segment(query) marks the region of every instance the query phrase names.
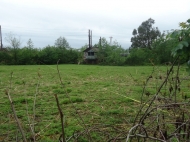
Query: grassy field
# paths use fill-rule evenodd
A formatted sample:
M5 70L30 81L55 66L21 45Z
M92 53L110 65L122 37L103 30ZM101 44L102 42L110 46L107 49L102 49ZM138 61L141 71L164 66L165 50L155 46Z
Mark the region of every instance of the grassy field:
M55 99L54 94L58 95L60 105L64 114L65 130L67 140L74 134L80 134L78 141L88 141L87 134L85 130L89 130L90 136L94 141L107 141L115 137L119 136L128 131L133 124L135 116L140 106L141 97L144 85L148 77L152 74L152 76L146 87L146 91L143 100L145 100L155 93L161 83L166 76L167 68L166 66L153 67L149 66L123 67L110 66L82 65L59 65L59 70L64 86L61 85L56 65L36 65L32 66L0 66L0 141L16 141L21 139L21 134L20 134L14 118L6 92L9 92L12 98L15 107L16 113L21 123L26 135L27 139L31 138L30 123L34 124L37 141L58 141L61 134L61 125L59 113ZM190 95L189 93L190 85L189 80L184 80L181 85L183 95L186 95L189 99ZM185 67L180 67L180 77L182 78L186 77ZM11 78L11 72L13 73Z

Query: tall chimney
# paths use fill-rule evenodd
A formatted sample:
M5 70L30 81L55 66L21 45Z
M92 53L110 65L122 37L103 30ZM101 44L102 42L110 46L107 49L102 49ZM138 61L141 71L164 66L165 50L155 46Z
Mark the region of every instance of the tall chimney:
M89 49L91 45L90 44L91 43L90 36L90 29L89 31L89 35L88 33L89 38Z
M113 37L112 36L108 38L110 38L110 45L112 45L112 39Z
M91 31L91 48L92 46L92 29Z
M100 48L101 46L101 38L100 36L99 43Z

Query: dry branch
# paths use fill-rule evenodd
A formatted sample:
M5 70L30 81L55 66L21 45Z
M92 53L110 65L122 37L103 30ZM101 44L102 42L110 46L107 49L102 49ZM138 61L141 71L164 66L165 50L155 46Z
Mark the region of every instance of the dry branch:
M19 120L17 116L13 102L11 98L10 91L12 87L12 82L13 72L11 72L10 85L10 87L8 91L6 89L6 96L7 94L10 102L10 103L12 111L13 111L14 117L20 131L24 142L27 142L23 129Z
M69 99L69 100L71 103L76 112L77 115L78 113L79 118L82 122L83 126L82 124L81 127L82 125L85 130L87 134L89 142L90 141L92 141L92 139L90 135L90 130L89 132L88 128L84 122L84 121L80 114L79 114L77 109L73 103L70 97L67 92L67 91L64 86L60 73L58 65L59 63L60 58L57 62L57 67L58 75L60 80L61 86L62 84L63 89L65 89L66 94ZM77 120L79 119L77 118L76 118Z
M173 62L173 63L170 68L167 72L164 81L163 81L153 97L144 103L142 101L142 95L141 98L141 103L142 105L137 114L132 128L128 131L128 134L126 138L126 142L131 141L135 138L139 140L142 139L145 141L151 140L162 141L170 141L174 139L177 141L187 141L190 139L189 135L190 129L190 117L189 119L190 114L189 109L190 105L189 101L177 100L180 97L177 97L180 91L179 87L181 82L179 79L179 70L180 66L179 62L178 64L175 77L173 77L174 71L174 66L179 57ZM165 87L164 92L165 96L162 96L162 91L164 86ZM145 85L147 85L149 78L148 78ZM143 89L144 94L144 90L145 86Z
M59 104L59 100L58 99L57 94L54 94L56 101L57 105L60 115L61 119L62 131L62 142L66 142L65 137L64 125L64 121L63 120L64 116Z

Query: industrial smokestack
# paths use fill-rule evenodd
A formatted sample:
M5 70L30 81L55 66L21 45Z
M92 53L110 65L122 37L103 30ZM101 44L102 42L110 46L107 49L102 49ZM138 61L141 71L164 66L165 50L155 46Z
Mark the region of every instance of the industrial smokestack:
M110 38L110 45L112 45L112 39L113 37L112 36L108 38Z
M89 31L89 35L88 33L89 41L89 49L90 47L90 42L91 44L90 35L90 29Z
M91 48L92 46L92 29L91 31Z
M100 48L101 46L101 38L100 36L99 43Z

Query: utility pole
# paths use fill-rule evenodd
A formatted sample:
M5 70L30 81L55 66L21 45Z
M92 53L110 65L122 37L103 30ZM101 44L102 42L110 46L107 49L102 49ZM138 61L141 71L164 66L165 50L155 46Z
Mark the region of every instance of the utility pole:
M3 48L2 39L1 26L0 24L0 50L4 49Z
M112 39L113 37L112 36L108 38L110 38L110 46L112 43Z

